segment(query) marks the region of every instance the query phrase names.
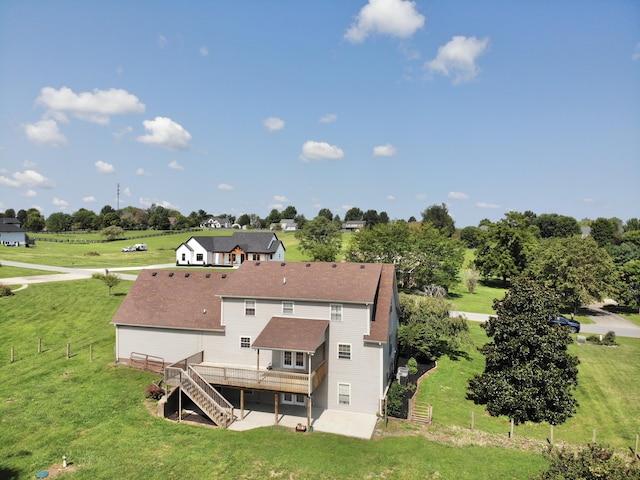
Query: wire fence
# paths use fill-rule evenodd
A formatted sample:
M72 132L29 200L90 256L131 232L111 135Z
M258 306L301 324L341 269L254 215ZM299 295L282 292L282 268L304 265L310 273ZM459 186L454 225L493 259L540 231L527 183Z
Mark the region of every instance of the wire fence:
M95 340L91 339L77 340L62 343L45 341L43 338L39 338L29 345L22 342L18 347L11 345L5 350L6 354L0 357L0 366L4 366L25 361L33 361L46 354L47 358L68 359L85 357L87 361L93 362L97 355L102 359L107 352L113 348L113 344L105 340Z

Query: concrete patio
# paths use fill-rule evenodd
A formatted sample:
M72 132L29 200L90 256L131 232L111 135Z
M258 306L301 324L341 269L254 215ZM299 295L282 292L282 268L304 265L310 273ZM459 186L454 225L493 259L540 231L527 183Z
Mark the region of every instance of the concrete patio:
M378 419L376 415L347 412L335 410L312 409L311 427L313 432L323 432L370 440ZM243 431L261 427L274 426L276 421L273 405L252 404L244 408L244 418L239 418L240 410L236 409L237 420L230 425L228 430ZM277 425L294 429L298 424L307 425L306 408L280 404Z

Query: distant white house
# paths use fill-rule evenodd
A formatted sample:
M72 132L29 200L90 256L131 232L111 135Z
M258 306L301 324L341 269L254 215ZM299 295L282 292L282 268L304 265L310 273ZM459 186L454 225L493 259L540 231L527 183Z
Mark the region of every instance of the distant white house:
M297 223L292 219L283 219L279 222L270 224L270 230L291 231L297 231L298 227Z
M13 246L26 245L26 232L21 229L21 225L19 220L15 218L0 218L0 244Z
M176 265L181 266L238 266L247 260L262 261L285 261L285 247L277 237L275 233L265 232L236 232L230 236L193 236L176 249Z
M232 228L232 223L228 219L224 218L215 217L211 217L206 220L200 224L200 228L216 229L225 228Z

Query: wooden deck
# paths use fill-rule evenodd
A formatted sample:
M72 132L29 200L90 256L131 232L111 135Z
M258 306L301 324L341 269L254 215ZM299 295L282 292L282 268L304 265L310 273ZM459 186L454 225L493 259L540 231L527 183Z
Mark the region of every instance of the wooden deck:
M326 377L326 362L322 362L318 368L312 372L310 382L308 373L299 373L287 371L263 370L236 368L211 364L191 364L192 368L203 378L208 382L214 385L228 386L232 387L288 393L307 394L314 391Z

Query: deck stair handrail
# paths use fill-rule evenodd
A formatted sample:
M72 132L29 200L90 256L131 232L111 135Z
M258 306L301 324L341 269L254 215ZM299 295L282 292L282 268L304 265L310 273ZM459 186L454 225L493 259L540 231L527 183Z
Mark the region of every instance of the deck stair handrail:
M174 366L166 368L165 375L173 380L177 379L182 391L210 418L218 425L224 428L228 427L234 420L233 405L226 400L216 389L209 384L188 364L186 370L179 367Z

